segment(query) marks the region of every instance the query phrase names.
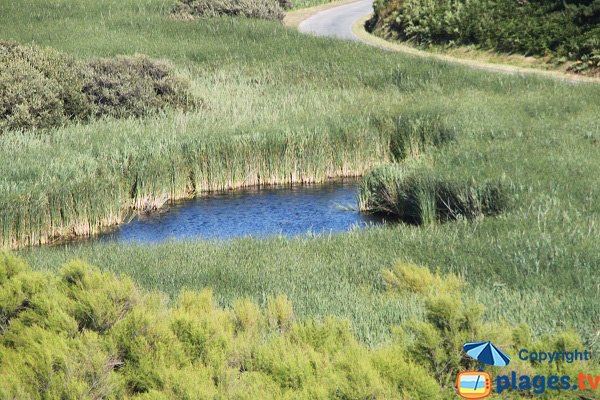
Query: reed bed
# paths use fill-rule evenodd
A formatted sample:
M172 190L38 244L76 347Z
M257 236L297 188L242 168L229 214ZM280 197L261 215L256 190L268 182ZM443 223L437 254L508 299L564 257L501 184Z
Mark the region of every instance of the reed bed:
M407 223L419 225L462 219L471 219L491 215L497 215L508 207L509 199L507 187L500 182L491 181L482 183L444 179L427 170L399 164L390 164L377 167L371 170L361 181L359 197L359 206L362 211L383 214L387 215Z
M59 140L56 136L27 138L31 153L27 155L26 146L16 138L24 139L21 133L15 134L13 143L6 136L3 150L8 153L15 151L24 156L0 182L0 219L2 223L2 247L48 243L57 238L95 234L103 228L122 223L131 212L152 211L173 200L201 195L207 192L230 190L258 185L301 184L319 183L337 177L359 176L371 166L389 159L389 137L375 128L357 121L343 129L336 130L302 127L297 129L275 130L245 134L233 132L223 136L178 134L167 124L152 120L142 121L130 120L127 127L128 144L104 153L95 152L94 147L102 146L103 134L96 124L64 130L69 140L97 135L88 145L88 151L80 151L77 147L54 149L51 142ZM10 185L27 173L28 185ZM147 133L148 128L162 133L160 138ZM34 164L43 165L43 169L32 168Z

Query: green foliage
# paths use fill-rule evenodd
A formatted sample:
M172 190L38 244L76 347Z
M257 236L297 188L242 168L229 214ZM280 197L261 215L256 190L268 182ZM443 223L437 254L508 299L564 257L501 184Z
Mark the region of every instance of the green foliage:
M10 42L0 42L0 130L15 129L46 128L60 125L71 119L84 119L88 117L91 111L91 106L79 89L86 78L86 70L83 64L70 57L50 49L23 46Z
M509 53L543 56L548 55L558 58L589 61L593 54L597 53L600 37L598 26L600 19L600 3L593 0L566 2L551 0L520 1L516 0L457 0L449 1L427 0L380 0L375 3L375 14L369 25L372 30L387 37L398 38L415 41L419 44L475 44L482 47Z
M180 77L174 74L172 65L164 61L156 61L142 55L130 57L121 56L110 59L98 59L90 61L88 65L92 72L91 77L84 84L82 90L94 107L96 116L107 116L119 118L130 117L140 117L167 108L178 108L184 110L192 108L194 102L189 93L189 83Z
M393 342L372 348L358 342L348 321L335 318L291 320L291 303L282 295L269 299L265 311L246 299L237 300L231 310L216 306L211 290L183 291L171 307L160 293L140 292L128 279L101 272L77 260L62 267L58 274L31 272L23 262L8 254L2 254L2 271L11 271L0 285L0 294L15 293L15 288L22 288L22 295L0 297L0 313L14 310L0 332L0 397L41 399L124 398L160 399L164 398L299 399L405 399L432 400L445 398L453 392L453 382L458 372L476 366L462 351L463 342L486 338L508 351L517 351L522 345L533 351L561 351L583 348L581 338L574 332L566 331L533 339L529 328L523 325L511 328L504 324L484 322L482 306L467 300L462 291L463 281L454 275L442 275L411 264L399 263L384 275L391 296L414 296L425 308L424 318L405 321L396 329ZM515 356L513 362L515 370L530 374L562 374L576 376L583 367L582 362L542 364L518 361ZM103 328L79 324L82 308L96 316L107 316ZM593 374L599 368L593 363L587 363L584 370ZM123 308L123 298L136 298L128 308ZM287 329L282 329L282 319L288 320ZM21 303L21 309L13 310L16 303ZM278 324L264 323L275 318Z
M265 314L247 300L238 301L232 311L215 307L211 291L182 292L174 307L168 309L156 294L140 294L128 279L101 273L77 260L65 265L57 275L30 272L19 259L2 253L3 270L12 273L0 286L0 291L5 292L18 283L30 282L25 295L27 308L14 314L0 333L0 397L67 399L96 398L218 398L361 399L440 399L439 387L423 368L402 360L405 356L395 348L382 347L374 351L356 342L349 323L337 319L294 321L290 320L291 304L283 295L269 300ZM87 324L64 325L56 321L40 321L47 311L39 306L43 301L52 302L52 311L72 322L81 321L82 309L95 316L106 316L102 326ZM13 309L15 301L10 297L0 296L0 310ZM123 298L135 299L129 307L123 308ZM277 324L267 325L260 321L276 319ZM424 374L414 378L415 371Z
M291 8L291 3L287 0L179 0L172 12L177 18L184 18L187 16L196 17L205 16L209 17L222 16L242 16L252 18L276 20L282 20L284 16L283 10Z
M474 370L478 368L477 362L465 355L462 348L465 342L488 340L511 354L515 355L522 349L545 352L557 352L572 351L584 348L580 338L575 332L564 331L544 336L537 340L532 340L530 329L525 325L510 327L501 321L489 322L484 319L485 311L483 305L475 302L463 293L461 279L451 274L441 276L430 272L427 268L397 262L393 269L384 271L384 277L390 290L396 293L414 293L422 298L426 310L425 319L409 321L396 332L398 347L409 361L417 364L433 375L442 387L452 389L458 373L467 370ZM521 360L514 355L511 361L511 369L529 375L569 375L574 383L581 370L600 370L597 363L577 361L573 363L562 361L555 363L538 363ZM545 393L550 398L565 398L568 394L558 391L554 393ZM497 369L486 367L492 373L504 373Z
M0 131L8 130L58 127L69 121L86 121L92 116L107 116L120 118L133 116L137 117L168 108L177 108L186 110L198 105L189 93L189 83L175 73L171 65L163 61L156 61L144 56L118 57L111 59L96 59L86 63L54 50L32 46L25 46L10 42L0 42Z
M430 149L455 141L457 137L456 127L448 125L443 116L437 113L423 112L417 113L407 113L407 115L401 115L396 118L386 118L378 121L381 130L385 132L389 132L390 138L390 153L395 161L399 161L424 154Z
M293 306L285 296L280 295L274 298L269 298L267 302L267 317L270 325L274 328L284 332L290 329L293 319Z
M488 320L506 319L512 324L535 320L535 336L569 325L597 349L598 265L600 258L600 196L598 151L600 90L594 85L570 85L540 78L497 74L382 51L350 43L301 35L274 22L243 18L207 18L198 23L181 23L165 17L173 1L156 0L52 1L24 0L0 3L0 36L23 42L51 46L84 59L141 53L172 61L176 68L191 73L194 93L207 102L205 108L184 115L176 112L160 113L144 119L98 120L86 125L68 124L46 136L5 132L0 140L0 226L4 248L19 243L40 244L42 232L54 237L97 232L101 221L123 221L120 211L129 209L134 186L137 200L171 197L258 183L324 181L330 176L359 174L390 159L389 135L368 122L385 116L442 115L444 124L459 133L456 143L425 151L435 175L448 171L454 180L484 182L506 174L513 182L511 196L514 206L501 217L416 228L404 224L315 237L243 239L221 242L191 241L160 243L153 246L99 242L23 250L35 269L52 270L77 257L108 271L126 273L148 289L160 289L176 297L183 288L198 290L213 286L220 306L229 306L244 296L264 306L265 296L285 293L293 303L296 319L334 315L351 320L354 332L362 342L376 346L389 340L389 327L423 313L412 298L384 296L379 274L399 257L424 265L438 265L442 270L458 272L468 280L469 292L486 305ZM239 379L257 387L270 384L258 372L251 378Z
M425 296L434 293L455 293L459 292L463 285L462 281L455 276L450 274L443 276L432 273L429 269L409 263L397 262L392 270L385 270L383 273L383 278L386 284L387 290L406 291Z
M59 275L65 287L64 292L71 301L72 307L71 313L77 321L80 330L90 330L100 333L107 331L130 311L139 300L132 281L126 278L117 281L109 274L96 271L89 271L87 266L82 261L73 261L63 267Z
M490 182L478 185L435 176L428 170L417 165L392 164L375 167L362 179L359 198L360 206L362 210L393 215L403 221L414 224L428 224L438 221L444 221L462 218L473 218L486 215L497 215L506 208L508 203L506 187L500 183Z

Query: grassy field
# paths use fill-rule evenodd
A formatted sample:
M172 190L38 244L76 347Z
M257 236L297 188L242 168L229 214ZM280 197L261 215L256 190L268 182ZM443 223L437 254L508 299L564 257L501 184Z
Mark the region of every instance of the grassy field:
M350 319L360 339L372 345L387 340L391 325L422 312L411 299L387 299L380 273L398 258L461 274L468 283L468 295L488 306L487 319L529 323L538 335L564 327L575 327L593 349L598 347L600 293L597 266L600 259L600 188L596 182L600 172L600 86L486 73L380 51L356 44L303 36L276 23L227 18L187 22L168 19L171 1L103 1L79 0L38 2L0 3L0 38L54 47L82 58L140 53L172 60L179 70L193 80L193 91L206 105L193 114L167 113L141 120L102 120L86 125L72 125L46 132L4 132L0 138L0 212L5 246L17 236L34 242L65 218L57 210L67 210L69 224L98 227L102 220L118 219L132 200L128 191L135 183L146 198L185 196L191 182L208 189L256 183L258 175L284 180L321 180L329 176L364 173L370 165L388 161L388 139L397 118L440 118L456 132L456 141L427 151L418 161L439 175L477 181L500 179L510 188L511 209L497 217L422 227L400 226L315 238L172 243L150 247L103 245L37 248L21 252L37 269L47 269L78 256L101 268L129 274L141 285L174 294L183 288L214 287L217 300L227 306L236 296L249 295L262 303L266 294L282 292L288 295L300 316L338 315Z

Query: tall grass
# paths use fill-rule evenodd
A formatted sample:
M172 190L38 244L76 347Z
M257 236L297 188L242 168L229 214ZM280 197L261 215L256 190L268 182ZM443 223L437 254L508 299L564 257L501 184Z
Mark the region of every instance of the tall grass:
M488 215L497 215L508 207L509 195L505 184L501 182L490 182L481 183L442 179L436 176L430 169L424 168L420 169L410 165L390 164L372 169L363 179L360 186L359 201L360 210L371 212L388 214L408 223L423 225L438 221L446 221L464 218L470 219Z
M491 74L385 52L350 43L304 36L271 22L229 18L207 19L197 23L168 20L172 0L43 1L0 2L0 38L56 47L83 59L139 53L172 60L178 71L191 77L194 93L207 107L191 114L167 113L141 120L101 120L86 126L66 126L44 136L11 131L0 138L0 210L4 244L40 241L39 237L78 227L85 231L97 229L102 218L118 221L133 203L150 206L180 195L238 185L265 180L282 181L293 175L300 180L320 180L340 171L359 174L369 166L392 158L389 139L398 117L437 115L455 137L441 146L428 146L419 156L442 181L479 182L502 180L511 186L511 208L497 217L422 226L404 226L316 238L171 243L153 247L96 244L89 247L42 248L26 252L36 268L53 268L63 260L80 256L105 269L129 273L142 285L176 294L183 288L212 286L223 304L245 294L263 302L263 295L283 291L295 303L299 317L336 314L351 319L362 341L376 344L388 339L391 326L421 311L409 302L389 300L383 291L379 271L392 265L397 258L462 274L468 282L467 293L487 306L489 320L528 321L538 335L568 326L578 329L590 347L597 346L599 299L597 266L600 259L600 149L596 138L600 137L600 86L572 85L537 78Z
M389 137L359 120L341 129L305 126L294 131L283 128L251 133L235 132L219 135L196 135L180 131L169 122L154 119L145 121L131 120L124 124L109 121L66 129L48 136L27 137L20 133L5 134L1 146L6 155L16 151L20 156L3 177L0 189L0 219L2 223L2 245L8 247L20 244L43 244L57 237L95 233L102 227L122 222L130 210L153 210L167 201L218 190L226 190L257 185L322 182L332 177L361 175L369 166L389 158ZM107 148L107 139L115 133L127 135L125 141L111 149ZM201 119L193 116L174 116L183 124L202 124ZM53 145L57 141L63 144L59 149ZM205 126L201 130L211 130ZM80 147L84 142L86 149Z

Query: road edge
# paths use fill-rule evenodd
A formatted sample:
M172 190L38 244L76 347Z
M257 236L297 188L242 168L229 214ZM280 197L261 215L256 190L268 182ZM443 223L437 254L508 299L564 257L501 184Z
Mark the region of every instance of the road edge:
M452 64L465 66L473 69L514 75L529 76L536 76L574 83L589 83L600 84L600 78L590 77L566 73L559 71L551 71L513 66L505 64L499 64L456 57L424 51L403 43L395 43L376 36L366 31L364 24L372 15L367 15L354 22L351 29L354 36L362 43L388 51L402 53L422 58L428 58ZM328 3L287 12L283 21L287 27L298 29L302 22L319 13L327 10L357 2L362 0L339 0Z
M305 20L323 11L340 6L346 5L357 2L362 0L337 0L331 2L311 7L299 9L287 12L283 20L284 25L289 27L298 28L301 23Z
M461 58L440 54L431 53L405 44L392 42L376 36L368 32L365 28L365 22L371 17L370 15L361 18L354 23L352 27L352 31L355 37L360 41L368 45L379 48L386 51L399 52L423 58L428 58L446 62L453 64L465 66L475 69L517 75L536 75L542 77L556 79L567 82L588 83L600 84L600 78L596 78L564 73L559 71L548 71L531 68L518 67L504 64L498 64Z

